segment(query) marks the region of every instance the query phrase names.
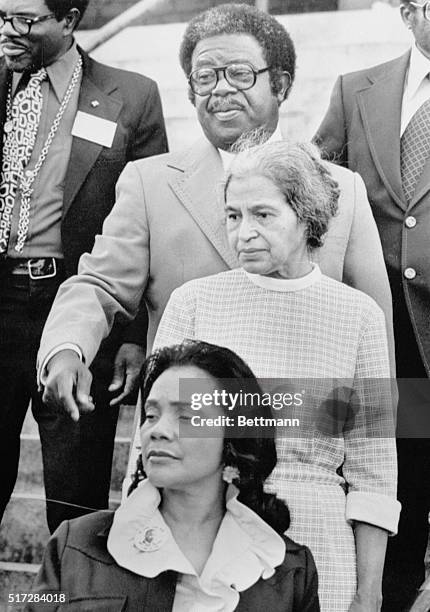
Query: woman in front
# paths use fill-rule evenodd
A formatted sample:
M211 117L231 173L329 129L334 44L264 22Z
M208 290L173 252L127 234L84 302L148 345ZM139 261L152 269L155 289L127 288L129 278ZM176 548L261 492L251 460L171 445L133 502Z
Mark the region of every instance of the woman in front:
M300 431L294 435L280 430L277 437L278 464L270 479L270 488L287 501L291 512L291 534L294 539L309 546L315 558L319 576L321 609L325 612L376 612L381 606L381 584L387 536L396 532L400 506L396 500L396 461L393 431L391 398L387 382L390 375L384 317L376 303L366 295L323 275L314 260L330 221L337 211L338 189L313 146L283 141L265 144L239 153L231 165L224 186L226 225L230 245L237 255L241 268L189 282L173 292L159 327L154 346L164 346L192 337L228 347L238 353L259 377L300 379L304 398L301 405L289 406L288 416L300 419ZM336 417L343 407L349 415L342 424ZM335 383L335 378L350 381L346 389ZM342 396L343 404L333 402L336 394Z
M50 540L34 589L39 595L45 591L66 593L67 602L60 610L97 612L171 612L260 612L265 609L275 612L318 612L317 576L312 556L306 547L298 545L283 535L289 524L289 513L286 505L274 496L263 492L263 483L276 464L276 451L273 437L245 439L246 432L234 427L227 430L221 427L210 437L198 437L190 424L194 412L192 401L196 391L214 396L215 391L262 393L254 375L241 359L230 350L200 342L190 342L155 352L146 362L143 373L142 392L141 454L144 477L115 513L103 511L62 524ZM199 414L202 419L228 415L228 405L202 405ZM241 414L270 416L270 408L242 406ZM28 610L55 609L59 606L30 604ZM190 426L188 438L179 428Z

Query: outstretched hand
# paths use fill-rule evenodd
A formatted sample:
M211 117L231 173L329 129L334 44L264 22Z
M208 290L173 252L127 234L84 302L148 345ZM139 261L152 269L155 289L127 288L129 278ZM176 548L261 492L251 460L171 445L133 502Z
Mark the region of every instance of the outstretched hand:
M80 418L80 414L92 411L95 407L90 394L92 375L87 366L82 363L78 355L75 351L67 349L59 352L50 359L46 367L47 376L44 385L43 400L47 405L62 409L69 415L73 421L77 422Z

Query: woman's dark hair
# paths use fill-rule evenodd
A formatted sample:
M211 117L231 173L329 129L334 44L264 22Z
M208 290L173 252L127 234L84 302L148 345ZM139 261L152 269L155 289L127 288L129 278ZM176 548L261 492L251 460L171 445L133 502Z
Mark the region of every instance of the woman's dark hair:
M220 383L227 393L241 393L241 397L247 399L245 406L239 401L235 407L235 415L244 415L248 418L259 417L272 418L271 408L259 401L263 392L253 373L243 360L231 350L204 342L187 340L181 344L159 349L150 355L143 366L141 378L142 413L141 423L145 420L144 406L154 383L162 373L170 368L192 365L201 369L210 375ZM265 493L263 489L264 482L276 465L275 428L265 428L267 437L260 437L255 430L252 437L244 437L250 434L250 427L228 427L230 436L224 438L224 464L238 468L241 477L233 481L240 491L238 499L254 511L278 533L283 533L288 529L290 522L289 511L285 503L272 494ZM133 490L144 476L140 458L140 466L129 491Z

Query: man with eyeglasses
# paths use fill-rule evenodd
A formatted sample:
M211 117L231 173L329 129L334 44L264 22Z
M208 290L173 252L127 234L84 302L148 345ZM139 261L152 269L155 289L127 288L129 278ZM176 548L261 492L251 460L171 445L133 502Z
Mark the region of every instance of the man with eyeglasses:
M245 134L264 131L268 139L282 139L278 124L280 106L287 97L295 76L295 52L293 42L283 26L273 17L248 5L229 3L207 10L196 17L187 25L180 51L180 61L189 85L188 95L195 108L204 136L187 150L129 164L120 177L117 188L118 199L91 254L82 257L78 276L67 281L61 288L44 331L39 354L39 371L46 401L76 418L92 408L87 365L91 362L100 342L108 332L115 316L123 318L133 316L143 293L149 312L148 348L151 347L160 318L172 291L188 280L214 274L237 266L238 262L228 246L224 223L224 209L220 187L224 170L230 162L232 145ZM373 296L384 310L389 326L391 319L391 300L380 242L361 179L347 170L328 165L341 189L339 212L317 257L324 272L333 277L347 282ZM86 362L81 362L79 351Z
M324 148L325 156L359 173L364 180L381 239L392 292L397 375L398 379L422 379L421 386L417 381L399 382L398 439L399 477L398 495L403 507L397 537L389 541L384 581L384 609L388 612L404 609L412 600L424 576L423 560L427 542L428 526L427 518L430 507L430 446L428 420L429 409L426 382L430 372L430 249L430 2L405 1L399 7L403 21L414 37L415 43L407 53L387 63L339 77L334 87L329 108L314 139Z
M22 425L30 399L41 437L47 504L48 525L52 532L62 520L86 513L90 508L107 508L114 440L119 404L132 389L144 357L146 311L142 310L135 327L115 326L93 363L94 383L92 389L96 410L76 424L62 413L43 405L34 378L37 351L43 326L59 285L66 278L76 273L79 258L83 252L90 251L114 202L116 181L127 161L166 152L167 144L159 94L155 83L145 77L104 66L90 59L74 42L73 33L88 6L88 0L0 0L0 117L1 133L0 190L0 520L16 481Z

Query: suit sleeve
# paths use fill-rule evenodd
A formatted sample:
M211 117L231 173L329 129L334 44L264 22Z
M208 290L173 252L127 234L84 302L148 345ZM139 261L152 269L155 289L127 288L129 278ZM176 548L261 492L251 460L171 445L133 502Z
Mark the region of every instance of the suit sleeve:
M32 592L40 594L51 592L58 592L62 591L61 573L61 562L68 536L69 526L67 521L61 524L48 541L41 566L32 587ZM46 612L52 611L58 609L59 604L55 602L51 604L45 602L43 603L29 603L25 608L26 612L39 612L42 610Z
M382 247L377 227L368 201L366 189L363 181L359 175L354 173L354 212L349 239L345 255L343 277L343 281L347 284L362 291L374 299L383 311L385 316L390 358L391 374L395 379L395 357L391 290L385 264Z
M42 337L38 360L39 364L43 363L46 356L52 349L66 341L78 345L88 365L92 362L103 339L108 335L116 317L125 321L135 317L147 282L149 271L149 232L146 214L145 195L140 173L135 164L128 164L121 175L117 185L117 200L111 212L104 222L102 234L97 236L92 252L84 254L80 260L78 274L68 279L61 285L46 323Z
M134 128L128 151L128 161L132 161L138 159L164 153L168 151L168 145L161 100L158 88L155 82L151 81L149 93L146 98L139 124L135 130ZM148 323L148 315L145 302L142 300L137 314L135 319L125 327L122 337L122 342L129 342L141 345L146 347Z
M340 75L335 84L331 96L329 107L325 116L313 139L313 140L321 149L322 157L328 160L347 167L348 163L347 148L347 133L344 108L343 95L342 78Z
M195 309L196 299L192 287L192 283L186 283L185 285L173 291L164 312L158 328L154 343L154 349L181 343L186 339L195 339Z

